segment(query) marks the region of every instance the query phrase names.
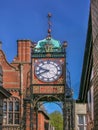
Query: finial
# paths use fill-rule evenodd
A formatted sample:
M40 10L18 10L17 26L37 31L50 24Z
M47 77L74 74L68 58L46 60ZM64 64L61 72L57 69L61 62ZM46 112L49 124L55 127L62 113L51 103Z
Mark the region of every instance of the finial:
M66 48L67 46L67 41L64 41L63 43L63 47Z
M50 19L52 15L50 14L52 13L48 13L48 37L47 35L48 38L51 37L51 24L52 26Z

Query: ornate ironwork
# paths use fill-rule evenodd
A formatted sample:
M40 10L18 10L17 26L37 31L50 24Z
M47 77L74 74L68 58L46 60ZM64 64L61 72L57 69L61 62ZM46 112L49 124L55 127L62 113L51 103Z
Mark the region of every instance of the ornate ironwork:
M55 84L53 83L54 84L50 83L46 84L47 83L37 83L37 80L36 83L36 84L34 84L35 82L31 81L31 83L32 83L30 87L32 87L31 90L30 96L31 100L31 114L32 116L35 111L36 113L35 108L36 108L38 103L41 102L47 101L48 102L61 102L62 104L63 113L65 114L66 103L65 99L66 99L65 95L66 89L65 91L66 84L66 80L62 80L61 84L60 82L59 82ZM63 65L64 72L62 76L63 76L63 79L67 78L66 77L66 73L65 69L66 67L66 63L65 58L66 60L65 54L65 50L64 52L58 53L39 53L41 54L37 53L36 54L34 53L33 52L31 58L33 67L32 68L32 74L33 74L31 77L33 78L30 80L35 80L37 79L34 79L34 70L33 68L35 64L33 59L35 59L35 58L42 61L45 59L43 58L51 58L51 60L52 60L56 59L55 60L59 58L63 58L64 61L62 62L64 62ZM35 123L33 121L33 117L31 117L31 124ZM41 88L45 88L45 91L41 91ZM64 129L65 127L65 116L64 118ZM33 128L35 127L31 126L31 130L35 129ZM57 90L55 91L54 92L54 87ZM62 88L62 90L61 92L59 88ZM36 126L36 130L37 130L37 128ZM48 87L48 92L47 90ZM37 121L36 124L37 125Z

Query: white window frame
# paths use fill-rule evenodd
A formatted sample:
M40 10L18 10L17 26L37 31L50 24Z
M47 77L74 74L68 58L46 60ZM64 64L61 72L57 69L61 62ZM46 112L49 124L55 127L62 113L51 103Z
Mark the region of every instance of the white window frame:
M82 125L83 129L82 130L87 130L86 126L87 128L87 118L86 114L78 114L77 117L78 115L77 119L78 118L78 130L80 130L79 127L81 127ZM79 123L79 116L82 116L83 118L83 123Z

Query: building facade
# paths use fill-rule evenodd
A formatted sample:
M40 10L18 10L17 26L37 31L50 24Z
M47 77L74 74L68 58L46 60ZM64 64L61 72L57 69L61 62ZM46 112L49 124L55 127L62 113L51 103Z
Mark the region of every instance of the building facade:
M0 130L2 130L3 118L3 100L8 98L12 95L7 91L5 91L7 90L3 88L3 73L1 65L0 68Z
M98 1L96 0L91 0L90 8L90 12L88 24L87 38L86 42L84 58L82 73L81 80L80 88L79 97L80 102L84 102L87 103L87 129L90 130L98 130L98 102L97 104L98 98Z
M84 104L82 103L75 103L75 130L87 130L87 109L86 111L87 107L85 103Z
M80 102L85 103L87 103L87 126L91 128L87 128L90 129L93 127L94 120L93 116L94 118L93 113L93 108L92 110L93 106L92 107L93 103L93 56L92 52L93 48L92 39L92 29L91 16L91 12L89 16L88 29L86 42L85 49L84 59L83 66L81 80L80 87L79 98Z
M98 130L98 1L96 0L91 0L91 9L92 23L92 30L93 44L93 78L94 76L93 81L93 86L94 90L93 88L94 94L94 130Z
M5 88L6 93L11 93L11 97L9 98L4 99L3 106L3 120L2 129L5 130L12 130L23 129L25 125L25 129L28 130L30 129L30 104L28 100L25 107L25 99L27 94L29 96L30 91L29 93L28 91L30 84L30 77L31 59L31 52L32 42L28 40L19 40L17 43L17 55L12 62L13 63L8 63L6 59L6 57L3 51L1 49L0 52L0 64L2 68L3 77L2 78L3 82L3 86L2 90L0 86L0 92L4 91L3 89ZM49 121L49 117L42 111L40 111L38 116L39 116L39 124L40 124L42 120L44 124L42 124L42 126L37 130L49 130L47 129ZM27 124L25 124L24 125L25 119ZM0 79L0 84L2 84L1 80ZM1 73L0 75L1 77ZM7 97L6 95L5 97ZM26 106L26 110L25 108ZM0 94L1 95L1 92ZM1 97L3 96L0 96ZM36 116L35 117L36 119Z

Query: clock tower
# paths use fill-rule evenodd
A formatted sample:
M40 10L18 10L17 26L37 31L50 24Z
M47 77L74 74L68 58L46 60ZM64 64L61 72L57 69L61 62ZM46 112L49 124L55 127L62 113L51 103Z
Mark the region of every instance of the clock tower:
M65 109L65 98L66 98L65 94L66 90L65 91L66 85L66 55L65 50L67 45L66 42L65 42L61 44L60 41L53 39L51 35L51 24L50 19L51 15L49 12L48 17L48 21L49 25L48 34L46 38L42 40L38 41L38 43L34 45L32 49L31 60L31 83L30 87L31 109L31 115L30 120L32 125L31 126L31 130L37 130L38 123L37 125L37 121L38 122L36 119L36 126L32 124L34 124L34 116L34 112L37 112L39 106L41 105L38 105L44 102L53 102L55 101L63 103L62 104L63 115L64 115Z

